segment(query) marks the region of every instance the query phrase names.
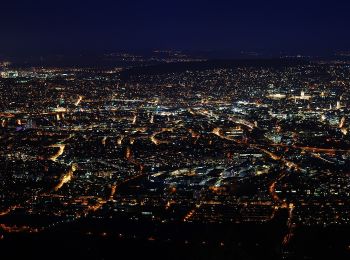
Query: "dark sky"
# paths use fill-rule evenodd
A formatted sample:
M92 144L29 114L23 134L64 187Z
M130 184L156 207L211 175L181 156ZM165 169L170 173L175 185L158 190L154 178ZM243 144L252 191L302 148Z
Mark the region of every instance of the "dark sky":
M281 51L293 53L324 53L337 50L350 50L350 1L281 0L277 1L257 0L226 1L222 0L171 0L113 0L84 1L76 0L27 0L23 1L7 0L0 3L0 22L1 26L0 53L7 55L40 53L94 51L161 49L205 50L234 51L232 52L264 50L277 53Z

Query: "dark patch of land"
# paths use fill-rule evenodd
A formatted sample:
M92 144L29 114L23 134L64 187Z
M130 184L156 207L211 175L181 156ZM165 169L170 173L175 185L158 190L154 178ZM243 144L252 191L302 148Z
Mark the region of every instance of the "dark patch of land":
M285 224L286 216L286 211L281 211L274 220L264 223L221 224L179 223L159 223L151 221L133 221L121 218L85 218L73 223L63 224L46 232L35 234L5 234L4 239L0 241L1 259L128 259L230 259L316 259L350 259L350 239L348 235L350 231L350 226L308 227L298 227L295 232L290 244L286 247L282 246L282 240L287 231Z

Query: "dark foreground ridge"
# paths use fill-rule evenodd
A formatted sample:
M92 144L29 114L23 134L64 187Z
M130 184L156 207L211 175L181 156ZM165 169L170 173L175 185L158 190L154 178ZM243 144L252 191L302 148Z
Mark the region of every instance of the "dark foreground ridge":
M349 259L350 251L345 244L350 242L348 237L350 227L342 227L330 226L326 228L320 227L301 227L296 230L293 242L287 249L281 247L280 241L286 231L282 220L283 214L279 218L263 225L250 223L244 224L191 224L187 223L167 224L157 224L150 222L133 222L121 219L85 219L76 223L65 225L50 231L33 235L23 233L19 234L12 234L0 242L1 254L5 259L117 259L124 257L132 259L259 259L263 256L269 259Z

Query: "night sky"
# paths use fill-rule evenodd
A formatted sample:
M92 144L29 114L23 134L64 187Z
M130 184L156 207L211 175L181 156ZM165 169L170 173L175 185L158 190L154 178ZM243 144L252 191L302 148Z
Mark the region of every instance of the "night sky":
M63 0L29 1L7 0L1 1L0 10L1 35L0 42L0 54L10 55L21 54L91 51L101 52L123 50L168 49L227 51L233 52L248 51L264 51L276 53L283 52L289 53L318 54L350 49L350 1L324 1L304 0L256 1L248 0L234 1L213 0L161 1L150 0L98 1Z

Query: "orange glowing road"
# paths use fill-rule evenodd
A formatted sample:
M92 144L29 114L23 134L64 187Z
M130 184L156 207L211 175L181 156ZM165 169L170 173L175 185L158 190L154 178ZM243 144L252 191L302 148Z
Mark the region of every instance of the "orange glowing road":
M60 182L54 187L54 191L56 191L56 192L63 187L66 183L70 182L73 176L75 171L76 171L77 166L74 164L72 164L72 165L68 172L65 174L60 178Z
M311 147L305 146L301 146L291 145L291 146L283 144L271 144L271 146L275 146L280 147L298 149L303 150L308 152L319 153L324 153L333 154L337 152L340 152L345 153L350 152L350 149L341 149L325 148Z
M350 152L350 150L338 149L323 148L311 147L304 147L292 146L292 148L300 149L311 152L317 153L318 152L323 153L327 153L344 152Z
M159 145L165 142L163 141L161 141L156 138L157 137L155 136L161 132L157 132L153 134L150 138L150 139L152 142L153 143L156 145Z
M276 193L276 187L277 181L274 181L274 183L273 181L269 187L269 192L272 198L275 202L280 203L280 199L278 195Z
M0 211L0 216L5 216L9 214L14 210L18 208L16 207L19 207L19 205L14 205L16 206L11 206L11 207L1 212Z
M288 216L287 221L288 233L283 237L282 241L282 245L285 246L289 243L291 238L292 238L294 232L294 228L295 228L292 222L293 215L293 211L295 207L292 203L289 204L285 201L280 199L276 192L276 188L277 182L284 178L286 174L284 173L282 174L281 174L279 178L272 182L269 187L269 191L270 195L274 201L277 205L274 207L274 211L273 212L272 217L275 216L275 213L278 209L283 208L288 208Z
M117 186L116 185L112 185L111 190L111 192L109 200L112 201L113 201L113 199L117 189Z
M189 220L193 215L195 213L195 209L194 209L189 212L188 213L184 218L183 221L185 222Z
M132 158L132 151L130 147L127 147L125 157L128 161L129 160Z
M241 143L241 142L235 139L225 136L221 133L222 131L222 129L218 127L216 129L215 127L212 131L212 135L213 134L221 138L222 139L235 142L237 143Z
M137 114L135 114L133 118L132 124L135 125L136 125L137 121Z
M101 141L101 143L104 147L106 144L106 142L107 138L108 137L104 136Z
M335 162L330 161L322 157L321 156L320 154L316 153L311 153L312 156L319 159L323 161L331 164L335 164Z
M290 203L288 207L288 218L287 222L288 232L284 237L282 243L283 247L284 246L288 245L290 241L294 234L294 231L295 227L292 222L293 212L294 208L295 208L294 204Z
M257 145L251 145L251 147L253 147L261 151L266 154L272 159L276 161L282 160L282 157L279 156L271 152L266 149L262 148Z
M122 135L117 138L117 143L118 145L122 145L122 140L123 142L124 136Z
M166 144L170 143L167 141L163 141L156 138L157 135L162 133L165 132L173 132L173 129L171 128L162 128L164 129L160 129L162 130L154 133L150 136L150 140L156 145L158 146L158 145L162 144Z
M23 233L21 232L30 233L38 233L39 231L39 229L37 228L32 228L28 226L9 226L4 224L0 224L0 229L8 233Z
M81 102L83 98L82 96L79 96L76 102L75 101L75 106L78 106Z
M276 192L276 183L286 176L283 173L278 179L271 183L269 187L269 192L272 198L275 202L277 204L274 208L273 212L272 217L275 216L275 213L278 209L283 208L288 208L288 212L287 225L288 230L287 234L283 237L282 241L282 245L285 246L290 242L290 240L294 234L294 229L295 227L292 222L293 215L293 211L295 207L293 203L288 204L287 202L280 199Z
M269 190L270 195L277 205L281 206L282 208L286 208L287 206L287 205L284 201L280 199L276 192L276 186L278 181L282 180L285 176L287 174L283 173L277 179L271 183L268 190Z
M55 162L56 162L59 157L63 154L66 146L65 144L54 144L56 145L52 145L48 147L55 148L59 148L57 152L49 158L51 160Z
M189 221L196 211L198 207L199 209L200 205L196 205L194 209L190 210L186 215L183 220L183 222L185 222Z

